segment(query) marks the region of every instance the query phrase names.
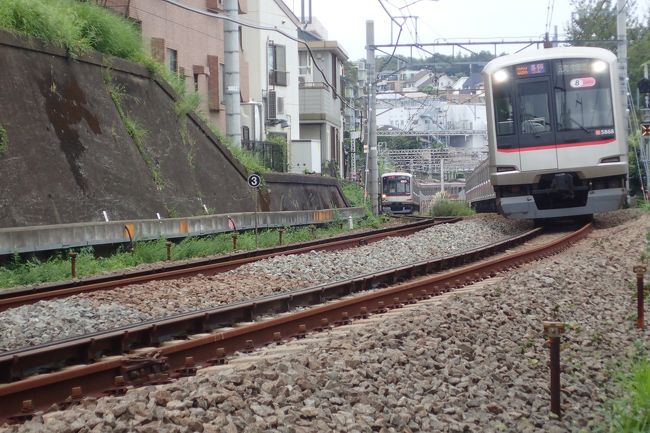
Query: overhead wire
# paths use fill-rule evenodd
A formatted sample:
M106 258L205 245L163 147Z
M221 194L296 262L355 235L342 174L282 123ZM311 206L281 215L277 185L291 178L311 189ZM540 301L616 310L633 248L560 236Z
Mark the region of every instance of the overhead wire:
M310 47L306 42L275 27L262 26L256 24L250 23L221 14L218 14L192 7L178 2L174 0L161 0L164 2L174 5L183 9L203 15L222 20L232 22L241 26L261 30L276 32L286 37L287 38L305 46L316 68L321 74L325 84L333 93L333 95L349 108L355 109L343 96L339 94L336 88L329 81L326 75L318 63Z

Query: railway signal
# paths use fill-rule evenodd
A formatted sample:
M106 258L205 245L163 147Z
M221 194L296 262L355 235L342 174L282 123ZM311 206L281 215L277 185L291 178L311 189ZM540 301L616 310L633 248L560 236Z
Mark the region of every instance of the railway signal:
M650 136L650 124L641 124L641 135L644 136Z

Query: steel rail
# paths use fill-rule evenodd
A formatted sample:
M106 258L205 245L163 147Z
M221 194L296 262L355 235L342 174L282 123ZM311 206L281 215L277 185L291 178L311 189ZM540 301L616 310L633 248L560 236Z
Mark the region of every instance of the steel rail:
M542 257L556 253L585 236L593 227L589 224L576 232L544 245L465 265L469 261L478 259L521 243L540 233L537 229L512 239L464 254L416 264L358 278L352 281L329 284L299 291L165 319L158 322L86 337L80 339L3 354L0 359L4 378L21 371L29 373L29 367L37 365L38 358L77 354L76 363L99 360L91 365L79 365L50 373L33 376L11 383L0 385L0 397L4 403L0 409L0 419L20 420L32 416L34 408L45 408L56 402L73 402L87 395L96 395L101 392L119 394L125 392L127 386L159 383L175 376L194 374L198 363L207 364L223 363L227 355L239 351L247 351L271 342L302 335L311 330L325 328L376 312L380 312L435 295ZM401 281L416 276L422 277L411 281L311 308L297 313L229 328L237 323L254 321L266 315L334 298ZM141 354L96 358L106 347L103 342L111 341L127 351L134 341L142 341L149 348L141 350ZM161 336L173 337L174 322L186 324L176 329L176 335L186 337L189 331L199 335L179 343L156 345L162 343ZM426 274L442 270L446 265L460 265L460 268L430 276ZM202 337L205 332L214 332Z
M132 284L139 284L154 280L183 278L199 273L211 275L233 269L244 264L282 254L297 254L317 250L335 250L353 247L362 244L375 242L389 236L405 236L438 224L459 222L462 218L442 218L432 219L428 218L397 227L390 227L369 232L357 233L342 236L268 248L205 259L200 259L182 263L164 265L160 268L125 272L118 275L101 276L17 289L0 290L0 311L43 300L65 297L84 292L107 290Z

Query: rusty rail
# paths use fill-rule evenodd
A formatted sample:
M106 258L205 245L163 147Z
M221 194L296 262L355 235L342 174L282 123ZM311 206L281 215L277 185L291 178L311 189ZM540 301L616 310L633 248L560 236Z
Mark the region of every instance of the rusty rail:
M482 249L429 262L424 262L346 281L193 313L185 314L155 322L59 343L6 353L0 357L2 380L16 380L43 369L54 369L59 364L95 362L91 364L25 378L16 382L0 385L0 394L3 404L0 408L0 419L23 419L30 416L34 408L45 408L55 402L76 401L83 395L125 392L126 386L156 383L194 371L198 362L205 365L223 363L227 355L239 351L245 351L268 343L301 335L311 330L327 327L429 297L560 251L585 236L592 229L590 223L578 231L545 245L467 265L467 263L522 243L539 233L539 229ZM229 327L237 323L253 321L261 316L309 305L352 293L399 282L405 279L441 271L449 266L463 266L460 268L363 294L342 301L329 303L296 313L218 332L218 328ZM146 354L135 357L127 355L104 359L100 358L116 348L123 352L142 345L152 348ZM165 340L210 331L215 332L207 336L153 348Z
M108 290L126 285L143 283L154 280L183 278L200 273L207 275L228 271L244 264L282 254L297 254L315 250L335 250L353 247L365 243L375 242L389 236L405 236L438 224L459 222L462 218L439 218L435 219L423 219L416 222L397 227L393 227L330 238L245 252L175 264L166 264L157 269L151 269L126 272L120 275L100 276L79 280L74 280L11 290L0 290L0 311L43 300L65 297L80 293L101 290Z

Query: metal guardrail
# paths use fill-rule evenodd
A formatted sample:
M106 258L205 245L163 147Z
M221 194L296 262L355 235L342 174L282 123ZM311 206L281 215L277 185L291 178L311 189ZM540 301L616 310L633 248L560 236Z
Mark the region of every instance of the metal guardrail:
M7 228L0 229L0 256L18 253L48 251L67 248L126 243L145 240L172 239L229 232L234 229L229 225L231 219L238 230L250 230L256 228L271 228L317 224L362 217L366 214L363 208L338 208L321 210L270 212L252 212L199 216L195 217L98 222Z

